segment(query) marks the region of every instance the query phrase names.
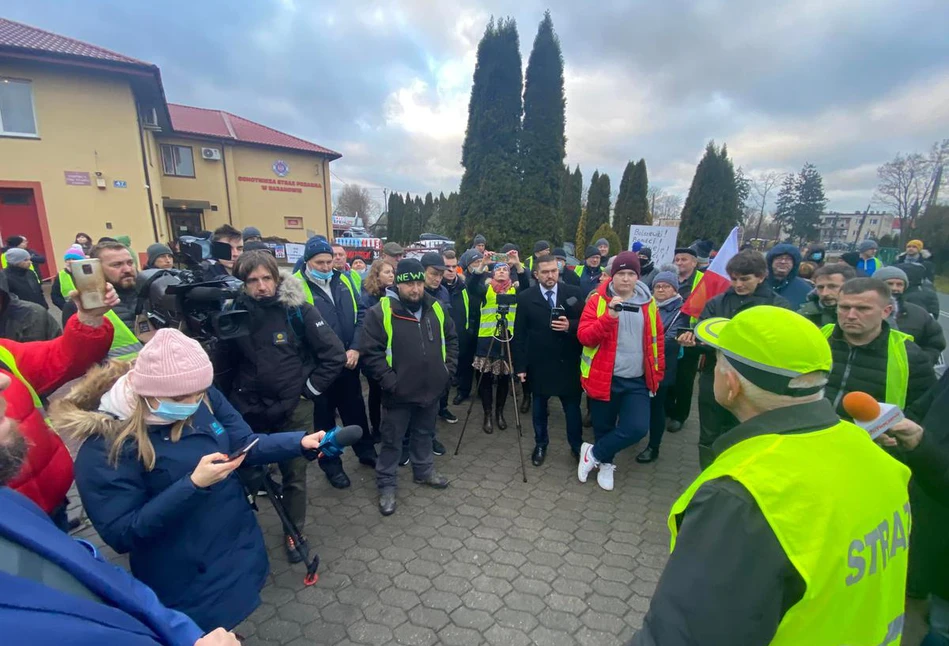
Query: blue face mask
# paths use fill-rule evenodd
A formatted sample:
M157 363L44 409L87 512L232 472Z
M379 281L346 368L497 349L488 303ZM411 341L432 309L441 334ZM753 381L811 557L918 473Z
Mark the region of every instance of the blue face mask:
M322 280L326 281L330 280L333 276L333 271L324 272L311 269L307 269L307 274L315 280Z
M159 400L159 404L157 408L152 408L150 404L147 404L150 411L159 417L171 421L182 421L188 419L196 413L201 404L201 400L193 404L183 403L165 400Z

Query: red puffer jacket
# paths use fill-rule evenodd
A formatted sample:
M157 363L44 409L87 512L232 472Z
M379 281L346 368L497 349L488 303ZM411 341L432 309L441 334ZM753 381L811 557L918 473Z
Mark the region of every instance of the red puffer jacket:
M602 314L597 314L601 300L605 306L610 300L607 291L610 280L599 286L586 303L578 327L577 336L584 349L581 361L581 384L588 397L602 401L609 401L611 396L611 386L616 355L619 319L611 316L604 306ZM653 299L648 305L640 308L644 319L643 331L644 377L649 392L655 395L665 371L665 356L664 329ZM590 362L588 376L583 376L585 360ZM589 355L592 349L597 349L591 361ZM655 324L655 334L653 334L653 320Z
M29 446L26 462L19 473L8 485L28 497L48 513L54 510L63 500L73 481L73 465L71 457L62 440L46 424L43 410L36 407L28 388L5 366L0 371L11 378L11 385L3 394L7 401L6 416L16 421ZM115 331L107 319L98 327L83 326L75 316L67 322L62 336L53 340L20 343L0 338L0 345L12 354L20 374L40 395L51 393L64 384L84 374L86 370L106 357Z

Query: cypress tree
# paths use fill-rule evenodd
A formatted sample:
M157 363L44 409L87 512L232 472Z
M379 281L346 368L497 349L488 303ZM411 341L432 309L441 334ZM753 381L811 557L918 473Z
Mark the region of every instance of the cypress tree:
M822 176L813 164L805 163L800 173L800 179L798 187L798 213L795 232L797 236L802 242L816 240L819 234L820 218L826 207L827 201L823 187Z
M424 201L420 210L420 233L428 231L428 229L435 213L435 202L432 193L428 192L425 197Z
M630 226L634 224L650 224L650 219L648 209L648 181L645 160L640 158L639 162L628 162L621 181L619 193L614 210L613 228L616 232L622 245L621 250L628 249Z
M576 232L582 213L582 200L583 178L578 165L574 172L570 173L569 168L565 169L564 189L561 203L563 240L576 242Z
M586 225L588 209L584 207L581 211L581 215L578 221L577 228L575 234L575 256L582 260L581 254L583 254L588 241L586 233Z
M404 202L402 196L397 193L392 193L389 198L387 214L387 226L386 235L388 241L400 242L402 238L402 233L404 213Z
M549 9L539 25L527 66L524 90L524 115L520 146L521 206L517 221L512 223L515 235L523 248L535 238L549 237L559 242L562 237L559 205L564 177L563 161L565 154L565 101L562 52L559 41L554 31Z
M740 222L740 212L734 167L724 145L720 150L710 141L701 160L698 165L683 209L678 237L678 244L687 245L697 239L709 239L717 244L722 242L734 226Z
M489 240L499 240L511 231L510 223L516 221L518 194L518 156L522 109L522 70L518 35L515 21L509 18L489 21L477 51L477 60L469 104L468 121L461 162L465 170L462 177L459 198L460 238L470 241L477 230L487 236Z
M588 195L586 234L587 241L596 240L592 235L594 231L604 224L610 225L611 188L609 175L605 173L597 176L595 171Z

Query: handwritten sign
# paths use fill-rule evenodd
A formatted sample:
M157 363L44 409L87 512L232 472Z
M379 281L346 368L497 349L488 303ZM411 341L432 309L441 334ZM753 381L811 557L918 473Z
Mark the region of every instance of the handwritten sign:
M652 250L652 260L656 267L672 263L674 256L678 227L631 225L629 241L631 251L634 242L638 241Z
M305 245L296 243L286 243L285 247L286 249L286 260L291 264L295 264L299 259L303 257L305 250Z

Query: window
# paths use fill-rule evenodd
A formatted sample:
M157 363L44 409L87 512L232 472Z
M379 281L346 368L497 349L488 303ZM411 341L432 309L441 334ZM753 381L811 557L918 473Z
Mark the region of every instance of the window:
M31 81L0 78L0 134L15 136L37 136L37 131L34 112Z
M194 170L193 153L192 148L188 146L184 146L161 144L161 152L164 175L195 178Z
M870 222L871 225L876 225L877 223L877 218L872 218Z

